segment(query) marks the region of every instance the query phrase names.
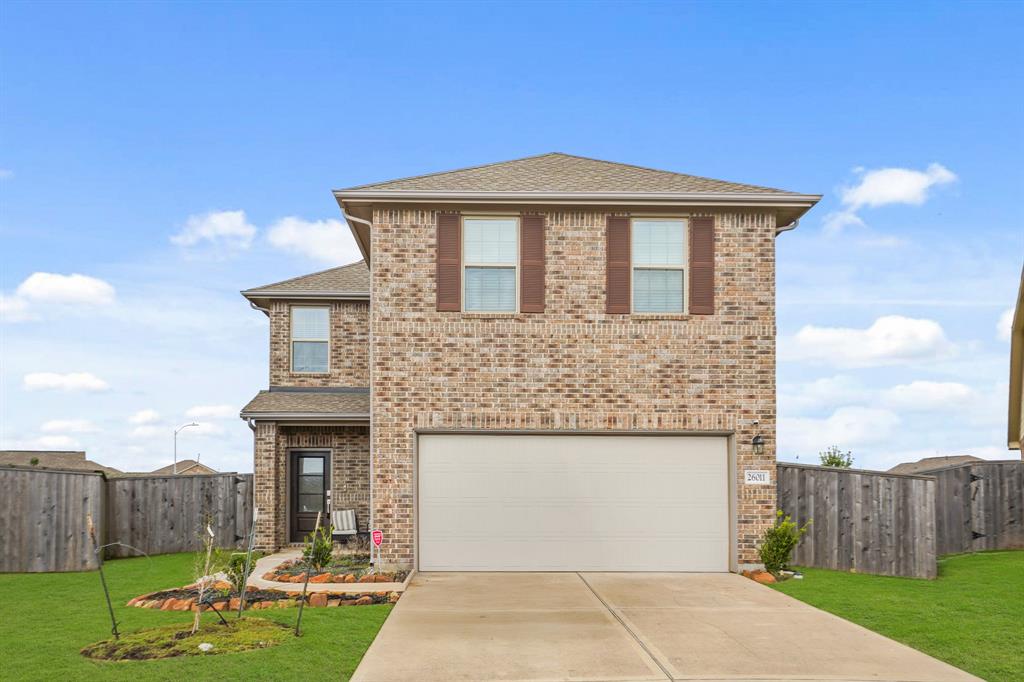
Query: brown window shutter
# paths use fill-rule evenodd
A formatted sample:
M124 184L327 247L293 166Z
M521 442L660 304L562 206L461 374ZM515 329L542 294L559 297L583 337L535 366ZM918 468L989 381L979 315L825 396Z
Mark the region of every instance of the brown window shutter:
M520 233L520 312L543 313L545 309L545 215L526 214L521 216Z
M608 216L607 221L607 234L606 238L607 258L606 283L606 311L610 314L629 314L631 310L631 257L630 218L622 216Z
M689 283L689 313L696 315L710 315L714 313L714 216L692 217L689 223L689 266L690 270Z
M461 311L461 219L458 213L441 213L437 216L436 311Z

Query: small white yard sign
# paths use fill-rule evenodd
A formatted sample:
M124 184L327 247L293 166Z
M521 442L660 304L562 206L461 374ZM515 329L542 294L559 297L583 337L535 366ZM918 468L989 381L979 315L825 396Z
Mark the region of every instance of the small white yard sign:
M771 485L771 479L770 472L766 470L745 470L745 484L750 485Z

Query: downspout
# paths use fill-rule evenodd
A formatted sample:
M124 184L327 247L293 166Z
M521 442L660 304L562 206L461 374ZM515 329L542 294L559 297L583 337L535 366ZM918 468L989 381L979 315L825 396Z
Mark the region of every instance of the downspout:
M800 223L799 219L798 219L787 225L780 228L776 228L775 235L777 236L784 232L790 231L796 228Z

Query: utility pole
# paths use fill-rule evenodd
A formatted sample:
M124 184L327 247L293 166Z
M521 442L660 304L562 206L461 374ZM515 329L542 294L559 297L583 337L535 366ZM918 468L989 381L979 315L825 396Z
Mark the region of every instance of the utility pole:
M177 437L179 432L184 429L190 427L199 425L195 421L178 427L174 431L174 453L173 474L177 475Z

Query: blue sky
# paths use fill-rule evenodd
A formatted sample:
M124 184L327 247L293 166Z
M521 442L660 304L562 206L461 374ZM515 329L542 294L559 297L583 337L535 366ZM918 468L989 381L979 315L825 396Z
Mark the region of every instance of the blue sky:
M358 258L329 189L384 179L557 151L826 195L796 230L778 238L780 458L810 461L831 443L853 451L858 466L883 467L925 455L965 453L1004 458L1008 347L998 327L1014 299L1024 256L1024 227L1019 216L1024 150L1024 6L1015 3L367 4L6 3L0 6L0 288L1 296L0 447L85 447L93 459L125 469L146 470L170 462L173 426L196 418L204 426L182 433L179 452L223 469L251 470L251 436L236 411L266 382L266 318L249 309L237 291Z

